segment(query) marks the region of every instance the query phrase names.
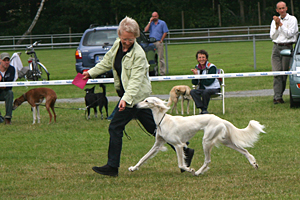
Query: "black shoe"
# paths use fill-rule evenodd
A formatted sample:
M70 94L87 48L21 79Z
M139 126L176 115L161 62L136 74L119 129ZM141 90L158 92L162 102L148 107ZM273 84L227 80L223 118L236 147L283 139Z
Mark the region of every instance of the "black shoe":
M210 113L206 110L204 110L199 114L208 114Z
M118 176L118 168L112 167L108 165L105 165L101 167L96 167L96 166L92 168L95 172L100 174L103 175L111 176L115 177Z
M5 118L5 125L11 125L11 118Z
M188 168L191 164L194 153L194 149L188 148L184 148L185 158L185 163ZM185 170L181 169L181 173L185 172Z
M284 100L282 99L276 99L278 100L273 99L273 103L276 104L283 104L284 102Z
M285 103L284 102L284 100L282 99L278 99L277 102L281 104Z

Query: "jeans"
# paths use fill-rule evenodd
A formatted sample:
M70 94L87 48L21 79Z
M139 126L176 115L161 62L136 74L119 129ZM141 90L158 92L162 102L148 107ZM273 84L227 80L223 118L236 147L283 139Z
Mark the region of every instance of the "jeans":
M14 97L13 92L12 90L1 90L0 88L0 101L5 101L5 105L6 111L5 118L12 118L13 102Z
M218 93L220 92L220 88L216 89L194 89L190 91L190 93L195 103L197 108L201 108L202 111L206 111L207 110L210 99L210 96L216 93Z
M154 135L155 133L156 125L153 118L152 111L149 109L137 109L136 107L130 108L126 107L125 110L121 111L117 110L109 126L109 132L110 136L109 145L108 156L108 160L107 164L112 167L119 167L120 165L120 159L122 147L122 142L123 132L125 128L125 125L129 123L134 118L139 120L144 127L150 134Z

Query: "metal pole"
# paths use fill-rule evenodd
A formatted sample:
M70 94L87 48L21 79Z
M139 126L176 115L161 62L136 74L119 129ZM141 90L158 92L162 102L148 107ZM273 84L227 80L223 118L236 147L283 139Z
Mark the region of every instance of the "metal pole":
M168 65L168 52L167 45L167 41L165 41L165 48L166 62L166 74L169 74ZM158 62L158 64L159 64L159 63Z
M256 70L256 48L255 39L255 35L253 35L253 50L254 64L254 70Z
M261 19L260 6L260 2L258 2L258 14L259 26L261 25Z
M184 36L184 26L185 28L184 23L184 11L181 12L182 18L182 33Z
M220 4L218 4L218 9L219 21L219 25L221 28L221 11Z

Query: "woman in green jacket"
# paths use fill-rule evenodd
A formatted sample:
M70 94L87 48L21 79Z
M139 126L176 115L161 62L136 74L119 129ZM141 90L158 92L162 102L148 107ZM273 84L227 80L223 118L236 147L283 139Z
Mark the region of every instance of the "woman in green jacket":
M93 167L93 170L99 174L111 176L118 176L118 168L120 165L120 158L122 147L122 139L125 126L130 120L134 118L138 119L148 132L155 136L156 125L153 118L152 111L149 109L137 109L136 104L149 97L152 91L149 76L149 65L144 51L140 45L136 42L136 38L140 36L140 30L136 21L126 16L119 24L118 33L119 38L115 42L111 49L107 52L102 61L93 68L88 71L83 73L85 79L90 77L94 78L103 73L112 69L113 69L114 81L114 85L118 93L121 98L118 106L119 110L115 114L111 121L109 128L110 139L109 143L108 158L107 164L101 167ZM188 152L193 150L187 148ZM192 158L191 157L189 163L190 163Z

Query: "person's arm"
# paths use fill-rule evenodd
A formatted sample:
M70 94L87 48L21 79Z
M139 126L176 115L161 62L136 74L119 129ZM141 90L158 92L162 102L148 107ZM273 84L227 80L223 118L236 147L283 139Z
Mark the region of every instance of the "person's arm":
M192 79L192 84L194 85L198 85L199 84L201 79ZM198 75L198 70L199 69L195 68L190 70L196 75Z
M164 33L160 41L162 44L164 40L167 34L167 33L168 32Z
M279 34L279 30L277 29L276 28L276 24L275 20L272 20L270 30L270 37L272 40L276 40Z
M128 80L128 83L125 89L125 92L122 98L127 104L131 105L134 100L139 93L144 79L147 72L148 63L146 58L144 54L144 52L136 54L135 53L134 60L126 60L132 63L131 67L130 68L130 76ZM126 67L125 61L121 64ZM141 51L143 51L142 48Z
M151 17L148 23L144 29L144 32L148 32L150 28L151 23L153 19L152 17Z
M2 74L0 72L0 83L2 80ZM0 89L5 89L7 87L0 87ZM0 62L0 64L1 64L1 63Z

